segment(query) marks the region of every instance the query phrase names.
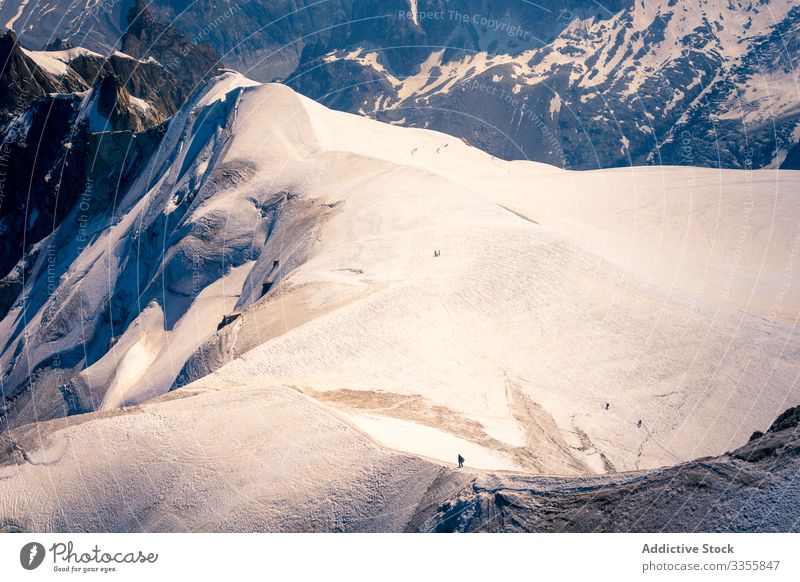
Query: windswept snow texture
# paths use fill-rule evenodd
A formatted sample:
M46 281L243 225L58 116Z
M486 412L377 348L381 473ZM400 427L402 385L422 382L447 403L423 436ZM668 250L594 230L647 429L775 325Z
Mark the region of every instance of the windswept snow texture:
M83 411L111 410L136 404L190 383L197 388L288 386L342 412L342 418L386 446L448 463L461 451L475 467L555 474L597 474L662 466L728 450L800 398L796 322L800 207L800 175L783 171L720 171L685 168L637 169L574 173L539 164L501 161L444 134L392 126L324 108L281 85L258 85L233 72L214 79L171 123L160 151L110 216L96 216L89 243L77 246L65 226L43 243L37 274L0 326L9 339L1 357L6 395L15 396L12 425ZM53 270L60 274L52 295L44 296ZM62 248L54 260L48 248Z
M198 382L203 386L284 383L351 412L378 441L419 454L418 442L429 442L427 455L447 462L453 458L432 439L409 430L406 444L395 437L397 420L440 429L503 453L512 463L536 472L598 473L658 466L726 450L798 399L794 295L785 291L797 278L786 270L797 244L798 176L791 173L653 169L576 174L534 164L501 162L444 135L388 126L325 109L277 85L249 91L242 100L227 156L260 165L257 174L333 209L319 226L306 260L282 280L275 299L245 310L232 355L216 357L230 363ZM298 322L280 319L299 310L316 314Z
M235 389L197 394L180 393L147 407L42 423L16 434L13 448L5 443L0 460L0 531L402 531L425 490L436 477L441 467L420 459L382 449L306 397L287 389L265 387L254 390ZM16 463L9 461L29 447L33 449Z
M460 478L440 491L442 468L463 453L469 468L582 477L662 467L733 449L800 399L797 333L800 175L787 171L722 171L687 168L642 168L576 173L541 164L501 161L444 133L401 128L325 108L282 85L260 85L229 71L211 82L172 119L159 151L112 210L91 217L81 241L69 220L42 244L23 295L2 321L4 392L11 402L0 483L0 518L8 529L171 530L404 530L428 490L451 496L464 484Z

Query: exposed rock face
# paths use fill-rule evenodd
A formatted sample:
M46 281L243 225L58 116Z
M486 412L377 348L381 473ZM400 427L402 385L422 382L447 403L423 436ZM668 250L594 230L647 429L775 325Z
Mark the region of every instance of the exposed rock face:
M574 169L650 164L689 165L735 168L800 167L799 95L792 76L798 56L800 9L790 1L659 0L648 4L622 0L600 4L584 0L528 2L513 0L422 0L299 2L252 0L231 5L205 0L178 4L157 0L145 7L140 0L111 6L111 15L132 24L124 35L102 19L81 20L66 38L95 38L103 28L102 48L121 42L123 50L142 58L150 54L185 82L194 83L214 66L213 45L229 64L258 81L285 80L295 89L332 107L403 125L436 129L459 137L502 158L542 161ZM200 46L190 50L178 38L178 29ZM39 39L35 27L24 38Z
M37 243L53 232L72 210L89 183L94 184L92 208L111 197L110 189L119 187L152 150L155 138L164 132L158 127L184 104L200 81L216 72L217 58L212 48L194 46L175 29L157 24L145 10L136 11L136 5L131 10L132 25L123 37L123 45L148 53L141 59L117 51L106 57L83 48L73 48L70 43L59 38L47 45L47 51L29 51L22 47L13 31L0 33L0 100L0 168L3 172L3 198L0 207L0 230L3 234L0 244L0 276L7 275L0 283L0 314L4 314L20 290L19 281L32 261L20 259ZM167 67L150 56L168 57L176 51L183 57L179 66ZM97 135L109 132L125 132L119 135ZM162 39L150 47L150 39ZM13 162L14 172L6 170Z
M62 93L78 91L86 88L85 82L76 75L69 75L56 78L49 74L26 56L13 31L0 32L0 63L4 63L0 71L0 127L5 124L12 118L28 109L35 100L50 93Z
M409 523L406 531L449 532L731 532L755 531L800 532L800 478L797 473L800 462L800 407L794 407L780 415L766 433L728 454L694 461L655 471L623 474L611 477L573 479L480 474L469 476L457 471L443 472L431 489L435 494L423 500L417 514ZM459 491L442 499L439 491Z
M71 210L86 183L86 160L89 153L87 127L77 123L82 100L78 94L50 94L36 100L24 114L13 119L7 127L2 142L3 159L6 163L3 204L0 208L0 223L3 235L0 239L0 273L7 274L33 244L49 234ZM0 313L4 313L9 305L4 300L0 305Z
M201 83L217 74L221 63L214 48L207 44L195 44L189 40L175 27L164 25L153 17L148 8L149 3L142 0L137 0L127 14L128 27L121 40L121 48L123 52L142 60L153 58L178 79L178 84L191 92Z
M115 53L106 58L93 53L79 53L69 61L70 68L92 84L110 75L118 78L128 95L143 100L151 107L149 114L155 123L159 123L175 113L191 94L191 87L182 85L172 73L155 60L140 60L121 53Z
M98 83L96 87L97 95L97 112L108 121L111 131L142 131L143 125L135 114L128 94L125 90L120 79L112 75L105 75Z
M61 51L70 49L75 48L72 44L58 37L53 40L53 41L46 44L43 50L48 51Z
M91 211L95 213L107 208L113 201L118 192L124 191L130 186L131 182L142 169L151 155L155 152L166 129L166 123L139 131L120 131L96 133L90 134L89 141L91 152L91 165L88 178L92 188Z
M768 432L776 433L784 430L795 429L800 423L800 406L790 408L778 417L768 430Z

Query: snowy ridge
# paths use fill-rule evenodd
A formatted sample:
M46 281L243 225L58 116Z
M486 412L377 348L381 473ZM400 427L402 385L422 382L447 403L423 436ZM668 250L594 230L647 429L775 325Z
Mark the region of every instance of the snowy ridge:
M259 85L235 73L226 73L207 85L173 120L159 152L109 216L94 217L86 246L65 244L75 235L65 227L46 240L24 304L16 304L0 325L10 341L3 352L4 385L13 388L34 366L41 370L24 414L54 415L61 398L76 411L105 410L142 403L180 385L187 391L254 391L271 386L301 392L380 444L446 463L461 449L478 468L524 470L536 473L587 474L656 467L730 449L800 398L795 381L799 341L793 327L800 308L789 289L798 282L796 272L786 270L797 250L798 176L792 172L739 172L667 167L574 173L539 164L501 161L442 133L396 127L329 110L281 85ZM49 246L62 247L55 270L63 269L53 295L42 297ZM72 345L85 349L67 384L60 380ZM47 365L56 357L62 361L59 375ZM24 328L18 325L20 310L27 309Z
M69 64L75 59L81 57L92 57L98 59L103 59L104 57L98 53L82 48L74 48L70 49L57 51L30 51L23 48L23 52L41 67L49 73L53 75L59 76L68 74L69 68Z
M493 486L560 487L561 480L536 475L575 476L566 487L615 487L623 495L632 482L660 483L662 472L615 476L615 472L655 468L734 449L800 398L797 376L797 271L787 269L797 255L800 177L794 172L643 168L577 173L528 162L503 162L444 133L401 128L327 109L281 85L260 85L230 71L210 81L173 119L158 151L111 212L90 218L82 245L69 219L41 247L23 298L0 323L7 344L0 357L6 394L35 368L34 382L17 398L16 420L0 450L0 523L5 530L237 531L390 531L447 527L446 502L483 495ZM532 519L531 499L521 491L520 519ZM458 452L467 458L467 472L448 470ZM44 284L54 272L58 281L51 295ZM53 479L61 484L58 499L49 492ZM25 490L20 498L2 491Z

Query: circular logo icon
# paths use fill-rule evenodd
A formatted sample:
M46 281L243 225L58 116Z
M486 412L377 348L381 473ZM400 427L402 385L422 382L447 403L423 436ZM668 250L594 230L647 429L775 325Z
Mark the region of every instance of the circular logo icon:
M27 570L33 570L41 565L45 557L45 549L43 545L37 542L30 542L23 546L20 552L20 562L23 568Z

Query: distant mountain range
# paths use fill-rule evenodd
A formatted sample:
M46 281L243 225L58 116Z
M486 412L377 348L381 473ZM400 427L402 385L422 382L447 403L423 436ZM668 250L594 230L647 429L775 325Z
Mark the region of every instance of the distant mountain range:
M146 5L155 20L168 22L195 43L212 45L225 63L259 81L283 80L298 91L331 107L406 126L431 128L450 133L504 159L529 159L575 169L651 164L746 168L774 167L800 168L800 91L795 76L800 48L800 9L793 0L660 0L645 3L620 0L600 4L586 0L533 2L473 0L306 1L186 2L156 0ZM7 3L0 10L0 20L20 31L21 41L39 49L56 37L102 52L121 47L128 20L145 9L142 0L84 4L62 0L55 13L66 11L67 17L56 19L51 4L31 3L17 10ZM155 33L156 45L138 44L136 56L143 57L166 43Z

